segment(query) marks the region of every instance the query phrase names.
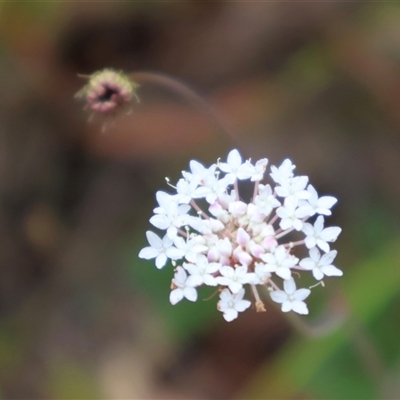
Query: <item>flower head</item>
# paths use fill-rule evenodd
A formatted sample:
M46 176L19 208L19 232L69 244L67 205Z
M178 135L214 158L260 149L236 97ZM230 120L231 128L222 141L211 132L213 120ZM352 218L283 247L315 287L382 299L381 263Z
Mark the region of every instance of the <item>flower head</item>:
M156 194L158 204L150 220L151 224L165 233L163 239L150 231L146 232L150 246L141 250L139 257L146 259L155 258L157 268L162 268L170 258L176 268L171 287L170 302L175 304L184 298L196 302L198 287L209 286L220 292L220 299L217 306L226 321L231 321L252 305L250 301L244 299L246 288L250 286L255 299L256 311L265 311L258 292L259 288L266 290L274 302L280 303L283 312L293 311L302 314L309 313L305 301L311 292L309 288L296 288L294 269L301 273L311 273L318 282L325 276L339 276L343 273L332 264L337 252L330 249L328 243L334 242L342 229L338 227L324 228L324 216L329 215L336 199L330 196L318 197L316 190L308 183L308 176L295 176L293 163L287 159L278 167L272 165L270 176L276 185L262 184L268 162L265 157L254 164L249 160L244 161L237 150L232 150L225 161L206 167L194 159L190 163L190 171L184 171L177 183L173 195L159 190ZM254 196L248 204L240 197L239 186L241 180L255 181ZM303 245L309 250L309 257L299 260L295 253L297 248ZM285 236L291 232L300 237L296 242L286 241ZM199 198L207 207L203 210L196 202ZM314 224L307 222L312 217ZM326 254L321 254L317 246Z
M109 69L104 69L104 70L96 72L89 76L87 84L76 94L76 97L83 97L86 102L86 106L95 113L106 115L113 114L127 105L136 97L136 90L138 85L130 80L124 73Z

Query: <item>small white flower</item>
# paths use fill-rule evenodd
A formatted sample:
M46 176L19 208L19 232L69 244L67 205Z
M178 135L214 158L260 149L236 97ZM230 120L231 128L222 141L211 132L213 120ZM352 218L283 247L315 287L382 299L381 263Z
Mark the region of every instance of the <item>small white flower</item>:
M298 231L302 230L303 224L302 218L309 216L309 206L298 206L298 201L295 197L291 196L286 198L285 197L284 206L279 207L276 211L277 214L281 219L279 226L284 230L292 228Z
M198 255L197 259L195 264L187 263L183 264L184 268L188 271L190 275L187 279L187 284L190 286L199 286L203 284L210 286L217 286L217 281L213 275L221 268L221 264L217 263L209 263L207 259L204 255Z
M241 180L250 178L250 176L246 170L243 166L242 159L237 149L233 149L228 155L227 159L227 163L220 162L218 166L221 171L225 172L228 180L232 183L237 179Z
M273 272L283 279L290 279L291 275L291 271L290 269L296 265L299 259L288 253L284 246L278 246L273 253L267 253L260 256L260 257L265 263L265 267L268 272Z
M276 186L275 190L278 196L287 198L287 197L291 196L299 200L302 199L307 199L310 197L310 193L305 189L307 185L308 181L308 176L299 176L297 177L291 178L281 184L281 186Z
M179 266L176 270L174 277L171 284L172 290L170 294L170 301L172 305L176 304L184 298L184 297L190 301L195 302L197 299L197 292L193 285L190 285L187 281L187 275L184 269Z
M325 252L329 252L330 248L329 244L326 242L334 242L337 238L341 231L341 228L337 227L329 227L324 229L324 218L320 215L316 220L314 226L308 223L304 223L302 230L306 234L305 242L306 246L310 249L317 246Z
M295 282L292 278L284 281L284 291L277 290L270 292L271 299L275 302L282 304L281 308L283 312L288 312L292 310L297 313L302 314L308 314L308 310L307 306L303 301L308 297L310 293L310 289L302 289L296 290L296 286Z
M174 239L174 243L177 249L184 255L178 258L182 258L185 257L187 261L191 262L195 262L199 253L205 253L209 248L205 246L205 242L203 237L199 235L195 235L188 239L184 239L181 237L177 237Z
M342 276L343 272L339 269L335 267L332 263L337 254L337 250L334 250L322 255L322 258L320 253L316 247L313 247L309 252L310 257L305 259L301 260L299 265L306 270L311 270L315 279L319 280L323 279L324 275L329 276Z
M176 196L171 196L164 192L160 191L155 194L160 206L154 209L155 215L150 218L150 223L160 230L167 230L167 235L173 240L177 235L177 228L181 227L187 224L188 218L187 214L191 207L186 204L178 204L178 200Z
M217 307L219 311L223 312L223 316L226 321L229 322L237 318L238 316L238 312L242 312L251 306L251 302L247 300L243 300L244 295L246 291L243 289L239 290L237 294L232 294L228 289L224 289L220 294L220 300Z
M318 214L327 215L327 216L331 215L330 209L337 201L336 197L328 196L318 197L318 194L314 187L311 184L307 186L307 190L310 194L310 196L307 200L309 204L312 207L313 213L309 215L312 216L317 213Z
M195 179L191 180L192 181L182 178L177 182L176 188L178 196L177 195L178 203L189 204L192 199L193 198L197 198L197 191L198 183Z
M284 185L289 179L293 177L293 171L295 167L289 159L285 159L281 165L281 166L277 167L275 166L271 166L271 173L270 175L275 182L280 185Z
M252 282L254 279L254 273L248 273L248 269L247 266L242 266L234 268L227 266L222 266L219 271L222 276L216 278L217 283L221 285L228 286L231 292L236 294L242 289L243 285Z
M256 263L254 272L256 277L255 281L252 283L257 284L262 284L262 285L267 283L271 277L271 273L268 270L268 269L264 263Z
M226 175L224 178L220 179L214 176L215 177L209 177L203 186L197 189L197 192L200 193L199 198L205 197L206 201L210 204L214 204L219 197L224 194L227 188L231 183L230 179Z
M272 189L270 185L263 185L259 184L259 194L255 198L254 202L260 212L264 214L265 216L269 216L273 209L279 207L281 204L272 193Z
M141 250L138 256L141 258L149 260L150 259L155 258L156 268L161 269L166 263L168 258L175 260L179 259L183 257L183 252L180 251L172 246L173 242L166 234L163 239L162 239L155 234L151 231L147 231L146 234L147 239L151 247L146 247Z
M260 181L263 179L265 170L268 163L268 159L267 158L263 158L263 159L257 161L255 165L254 164L254 169L251 175L251 181L255 182L256 181Z
M199 184L204 185L204 181L205 183L211 176L211 178L215 176L216 165L215 164L208 168L205 168L202 164L195 160L191 160L189 165L190 165L191 172L189 172L183 171L182 173L185 179L189 180L190 182L194 181L196 183L194 184Z

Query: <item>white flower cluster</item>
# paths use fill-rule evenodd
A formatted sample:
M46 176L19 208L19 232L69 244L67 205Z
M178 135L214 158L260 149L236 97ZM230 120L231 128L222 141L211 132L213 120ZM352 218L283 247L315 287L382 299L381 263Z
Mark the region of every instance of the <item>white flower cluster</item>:
M155 193L159 206L155 208L150 223L158 229L167 231L162 239L151 231L145 232L150 246L140 250L139 257L146 259L155 259L156 267L161 269L170 259L175 267L175 274L171 284L170 303L175 304L185 298L194 302L198 297L197 288L203 285L214 286L220 293L218 308L228 322L234 320L239 313L250 307L251 302L244 299L245 291L244 285L249 285L254 298L256 311L266 311L257 289L258 285L266 287L272 300L280 304L283 312L293 311L303 315L309 313L305 301L311 291L307 288L297 289L293 271L311 271L316 280L320 281L326 276L341 276L343 272L331 264L338 252L330 249L330 243L336 240L341 231L339 227L324 227L324 216L331 216L331 207L338 201L332 196L319 197L313 186L308 183L308 176L294 176L295 167L288 158L278 167L272 166L270 175L275 184L275 189L268 184L261 184L268 163L268 159L261 159L253 165L250 160L243 162L238 150L231 150L226 162L218 162L207 168L193 159L190 163L190 172L184 172L174 188L177 192L173 195L162 191ZM243 180L251 180L254 184L254 192L250 203L243 202L239 194L239 182ZM295 248L305 244L310 256L301 260L293 254ZM282 239L293 230L304 236L297 241L287 243ZM199 200L207 205L208 212L202 210L198 204ZM314 224L304 222L315 215ZM280 279L283 280L283 291L279 287Z

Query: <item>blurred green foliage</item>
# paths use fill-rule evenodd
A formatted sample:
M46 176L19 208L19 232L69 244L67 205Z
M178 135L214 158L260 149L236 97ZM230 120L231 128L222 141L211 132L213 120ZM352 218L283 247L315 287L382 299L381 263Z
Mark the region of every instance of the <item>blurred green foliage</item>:
M149 307L158 315L161 320L165 322L165 330L173 339L179 341L188 339L195 333L200 334L203 330L208 328L211 319L218 317L215 312L215 305L218 297L207 300L216 291L210 287L206 287L199 289L199 301L193 303L185 300L180 302L176 305L172 306L169 301L170 286L173 275L173 266L169 263L159 271L155 266L153 260L147 261L139 259L137 255L142 247L148 246L141 237L133 241L132 247L129 251L129 256L126 263L127 272L135 289L142 293L148 300ZM140 248L136 245L142 243Z
M265 370L261 370L257 377L244 394L246 398L259 398L264 395L270 398L290 398L301 392L311 393L314 398L369 399L380 398L380 388L368 372L370 368L381 368L381 365L366 365L362 352L368 353L370 349L363 348L364 334L369 336L374 350L380 359L382 354L390 355L390 365L400 357L400 349L398 345L398 329L399 317L392 313L400 306L398 291L400 283L400 275L396 269L400 262L400 240L398 239L375 255L345 273L345 278L342 283L343 293L349 312L348 319L341 328L325 337L310 339L297 337L285 348L273 362L269 362ZM377 327L384 321L389 322L389 326ZM360 340L359 348L353 344ZM370 360L372 364L380 362L376 360ZM387 362L383 367L388 367Z

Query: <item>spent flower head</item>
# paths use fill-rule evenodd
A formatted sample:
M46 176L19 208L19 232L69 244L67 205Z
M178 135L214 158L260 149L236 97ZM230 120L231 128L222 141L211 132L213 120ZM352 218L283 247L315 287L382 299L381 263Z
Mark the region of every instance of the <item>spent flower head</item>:
M135 82L131 81L127 75L122 72L111 69L105 69L101 71L98 71L87 77L89 82L76 94L76 97L82 97L86 102L86 107L96 114L107 115L113 115L120 111L125 109L131 103L132 99L137 99L136 91L138 86Z
M245 298L246 289L250 287L254 300L255 310L266 311L258 291L263 288L273 301L280 304L283 312L293 311L302 314L308 314L308 309L305 300L309 296L311 288L297 288L295 280L303 273L311 274L319 283L326 276L339 276L343 273L332 264L337 252L331 249L328 243L333 243L342 230L338 227L324 228L324 217L331 214L331 208L337 200L330 196L319 197L314 187L308 184L308 176L294 176L295 165L287 158L279 167L271 166L270 175L275 186L262 183L268 162L265 158L253 163L249 160L243 161L237 149L230 152L225 163L219 161L207 168L194 159L190 163L190 171L183 171L181 177L173 188L176 193L156 192L158 204L149 222L164 233L163 239L150 231L146 233L150 246L141 250L139 257L146 259L155 258L157 268L163 268L169 258L176 269L171 286L170 302L175 304L185 298L191 301L197 301L197 289L201 286L211 286L221 294L217 307L230 322L253 303ZM254 196L248 203L240 197L239 187L242 180L254 182ZM309 251L309 257L300 260L295 252L302 245ZM290 233L299 236L299 240L292 242L284 238ZM203 210L197 202L198 198L207 206ZM313 223L305 222L311 218Z

